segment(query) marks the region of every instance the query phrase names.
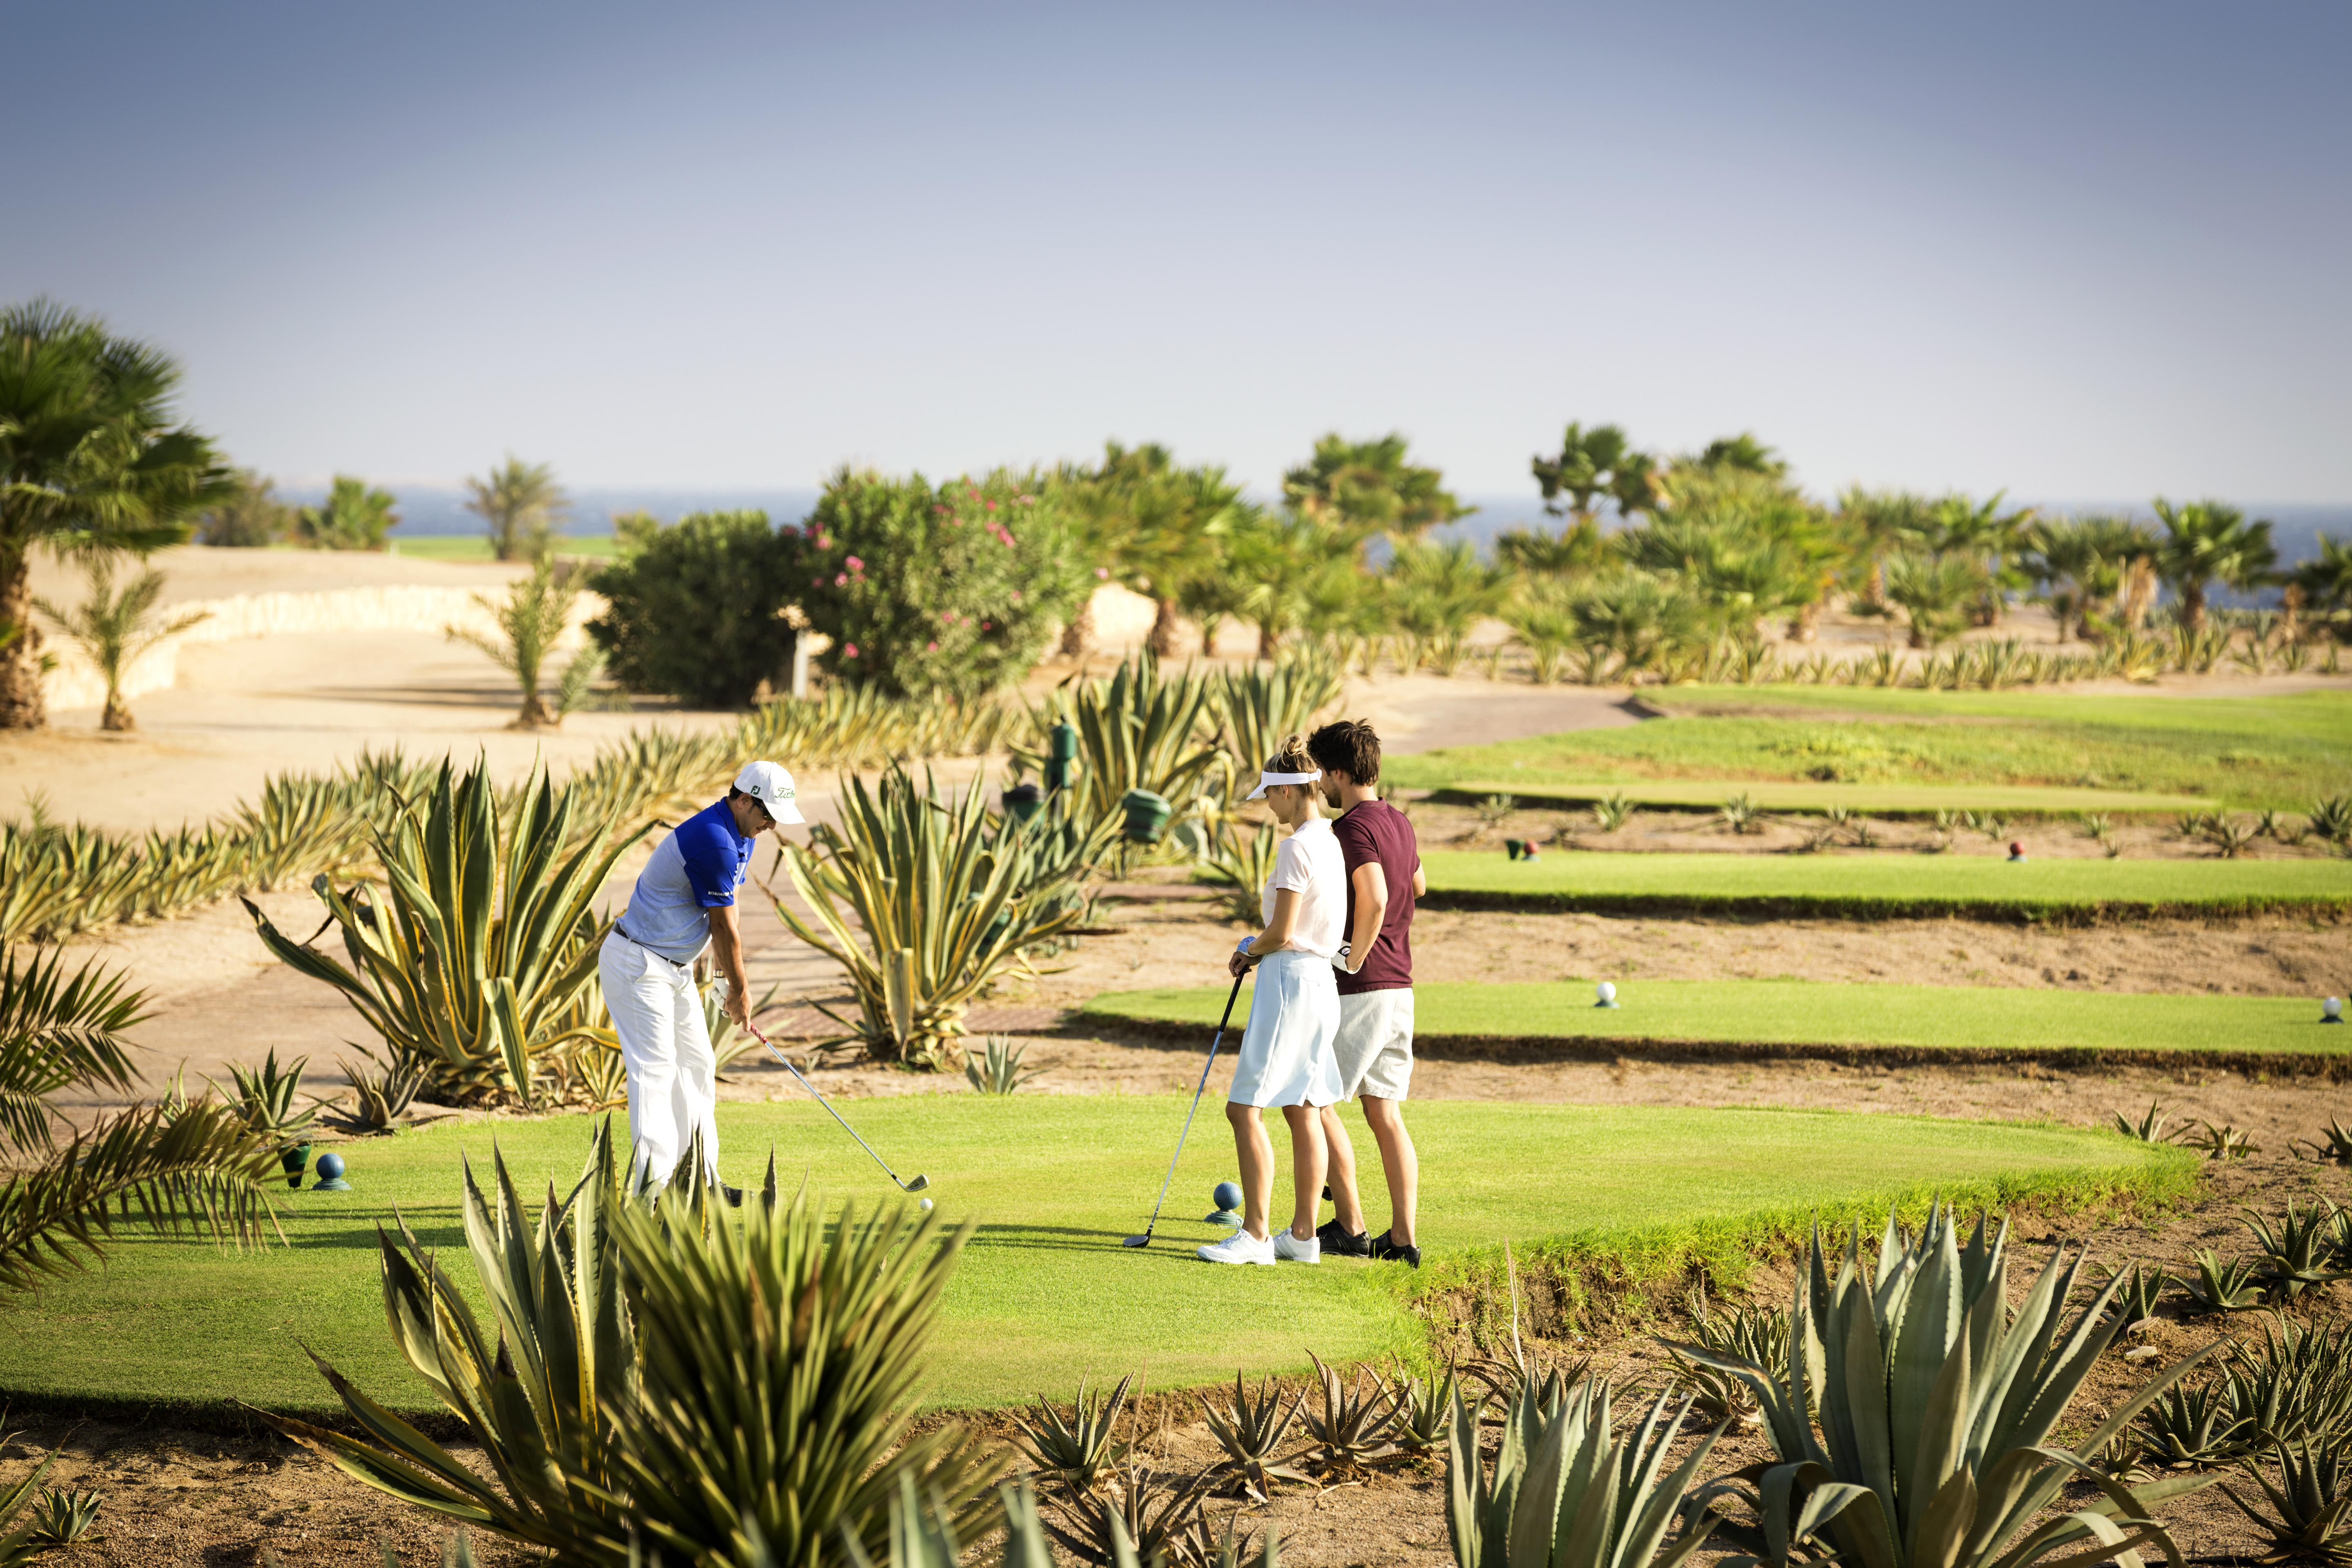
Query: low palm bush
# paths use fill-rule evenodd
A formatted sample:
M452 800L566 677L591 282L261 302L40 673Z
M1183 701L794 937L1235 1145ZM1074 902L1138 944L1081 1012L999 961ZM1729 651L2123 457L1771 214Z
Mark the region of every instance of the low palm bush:
M547 555L540 556L530 576L512 583L503 600L477 593L473 600L494 619L496 635L454 625L444 628L446 637L478 648L516 679L521 689L520 711L512 727L527 730L556 726L586 699L593 679L604 667L605 655L592 644L575 654L557 679L557 700L551 707L541 694L541 673L564 633L581 590L577 570Z
M253 1135L238 1116L210 1100L142 1105L95 1119L61 1145L49 1096L70 1087L126 1093L137 1083L122 1033L142 1018L143 996L119 973L88 962L68 975L57 953L25 958L0 949L0 1293L24 1290L102 1255L117 1226L135 1215L161 1236L196 1232L241 1246L258 1242L275 1221L265 1184L278 1171L276 1146Z
M2299 1323L2291 1320L2264 1321L2261 1337L2231 1343L2221 1377L2232 1412L2245 1421L2250 1439L2265 1445L2305 1440L2333 1444L2352 1430L2352 1327L2343 1323Z
M1789 1314L1784 1310L1749 1307L1709 1308L1703 1295L1694 1291L1689 1301L1696 1343L1722 1356L1742 1361L1786 1375L1790 1337ZM1734 1420L1752 1424L1761 1419L1760 1410L1748 1389L1737 1375L1707 1363L1696 1361L1670 1344L1668 1348L1677 1362L1676 1380L1692 1397L1702 1417L1717 1422Z
M856 1042L870 1057L932 1071L954 1058L968 1003L1007 972L1028 969L1027 950L1079 924L1084 907L1070 895L1084 868L1062 867L1056 875L1044 875L1047 847L1041 837L988 814L984 791L971 789L954 802L941 801L929 779L919 788L905 771L894 768L873 788L851 777L840 803L839 824L814 826L810 848L782 846L785 868L810 916L780 900L777 914L796 936L844 966L857 999L855 1016L819 1007L844 1028L834 1042Z
M232 1062L229 1068L235 1091L222 1091L226 1106L253 1135L281 1150L299 1142L315 1120L316 1110L298 1110L294 1103L309 1058L297 1058L281 1068L271 1047L263 1065L256 1068Z
M1483 1459L1478 1436L1485 1399L1474 1405L1457 1396L1448 1437L1447 1522L1456 1568L1512 1568L1544 1563L1567 1568L1677 1568L1706 1543L1718 1522L1710 1499L1686 1494L1716 1442L1716 1433L1702 1438L1672 1473L1666 1471L1667 1454L1679 1436L1688 1404L1668 1415L1670 1399L1661 1394L1629 1436L1616 1431L1608 1384L1592 1381L1545 1398L1531 1387L1506 1404L1500 1445L1490 1468Z
M1445 1441L1458 1383L1450 1365L1443 1377L1423 1377L1402 1373L1385 1384L1393 1415L1392 1435L1400 1449L1411 1455L1425 1455Z
M33 604L68 639L79 647L100 677L106 688L100 728L113 732L135 729L135 722L121 690L131 665L151 648L209 618L210 611L195 611L163 620L155 612L165 580L160 572L144 570L116 594L113 585L113 564L103 557L89 567L89 596L78 606L61 606L37 596Z
M2225 1385L2210 1383L2200 1384L2177 1384L2140 1414L2137 1434L2138 1453L2143 1459L2162 1464L2209 1467L2228 1462L2248 1452L2252 1440L2249 1419L2238 1413Z
M2331 1117L2327 1124L2315 1140L2295 1140L2290 1146L2297 1157L2315 1162L2352 1163L2352 1131L2346 1128L2340 1120Z
M85 1540L95 1522L103 1502L102 1495L93 1490L46 1488L33 1511L31 1540L46 1547L68 1546Z
M1633 813L1633 804L1621 793L1612 793L1610 796L1593 805L1591 811L1597 830L1604 834L1612 834L1622 829Z
M341 1064L354 1089L353 1100L348 1110L338 1104L327 1110L326 1119L335 1129L356 1135L382 1134L399 1130L424 1084L425 1071L420 1063L398 1059L387 1066L370 1060L365 1065Z
M2351 1278L2337 1252L2336 1240L2343 1212L2323 1198L2304 1208L2290 1196L2282 1215L2274 1222L2250 1210L2245 1222L2260 1249L2263 1283L2277 1300L2285 1301L2341 1279Z
M2158 1102L2152 1100L2147 1111L2135 1120L2119 1110L2111 1113L2117 1131L2126 1137L2141 1142L2162 1143L2179 1142L2181 1130L2167 1131L2168 1117Z
M2052 1435L2122 1323L2110 1312L2116 1279L2070 1311L2084 1260L2054 1257L2012 1310L2008 1303L2006 1232L1989 1237L1981 1221L1963 1246L1954 1216L1937 1210L1915 1239L1887 1221L1873 1271L1863 1261L1858 1231L1837 1261L1816 1235L1792 1293L1790 1361L1785 1374L1693 1345L1680 1350L1742 1377L1761 1405L1777 1462L1763 1474L1759 1539L1787 1544L1809 1520L1847 1561L1896 1568L1932 1563L1956 1568L2018 1568L2095 1550L2104 1555L2154 1544L2177 1558L2177 1548L2149 1508L2200 1483L2175 1478L2129 1489L2092 1464L2143 1409L2219 1346L2185 1357L2122 1401L2072 1449L2053 1445ZM2035 1522L2068 1485L2087 1479L2101 1496L2073 1512Z
M1211 1484L1205 1476L1173 1482L1142 1464L1124 1468L1113 1494L1106 1499L1083 1496L1057 1500L1059 1519L1047 1521L1047 1529L1063 1546L1082 1562L1109 1565L1144 1563L1191 1568L1213 1562L1213 1538L1201 1514Z
M381 892L361 884L338 890L322 877L313 888L342 935L349 966L281 933L249 899L245 903L266 946L290 967L337 988L396 1057L422 1065L434 1100L475 1102L500 1090L534 1104L557 1054L607 1043L586 997L593 992L598 948L610 926L592 902L617 858L637 835L609 835L606 821L588 818L571 789L558 791L543 774L503 810L484 762L460 779L445 761L428 798L412 803L376 843L387 885Z

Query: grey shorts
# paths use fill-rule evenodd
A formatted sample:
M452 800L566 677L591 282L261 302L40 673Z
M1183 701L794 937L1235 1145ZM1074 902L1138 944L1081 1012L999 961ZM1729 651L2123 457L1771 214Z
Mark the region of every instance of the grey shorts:
M1351 1100L1362 1095L1400 1101L1407 1099L1412 1064L1413 993L1410 987L1339 995L1339 1023L1334 1044L1343 1098Z

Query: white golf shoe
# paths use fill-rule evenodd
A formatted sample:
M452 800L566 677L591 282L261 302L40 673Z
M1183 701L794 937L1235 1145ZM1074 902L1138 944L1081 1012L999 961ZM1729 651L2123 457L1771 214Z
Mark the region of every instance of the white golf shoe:
M1297 1238L1286 1229L1273 1236L1273 1256L1284 1261L1319 1264L1320 1238L1311 1237L1302 1240Z
M1221 1242L1204 1245L1197 1248L1197 1256L1204 1261L1218 1264L1272 1266L1276 1260L1277 1244L1271 1238L1263 1240L1252 1237L1246 1231L1237 1229L1231 1237Z

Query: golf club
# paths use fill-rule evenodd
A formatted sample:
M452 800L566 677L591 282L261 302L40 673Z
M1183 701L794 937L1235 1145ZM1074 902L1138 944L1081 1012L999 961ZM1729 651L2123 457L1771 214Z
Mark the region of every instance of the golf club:
M755 1026L750 1026L751 1031L776 1058L868 1154L901 1191L911 1194L924 1191L929 1185L927 1174L917 1173L910 1181L901 1181L887 1164L838 1112L778 1047Z
M1144 1234L1126 1236L1121 1246L1131 1248L1145 1247L1150 1243L1175 1169L1212 1068L1236 1000L1243 976L1236 975L1190 1107L1150 1220Z

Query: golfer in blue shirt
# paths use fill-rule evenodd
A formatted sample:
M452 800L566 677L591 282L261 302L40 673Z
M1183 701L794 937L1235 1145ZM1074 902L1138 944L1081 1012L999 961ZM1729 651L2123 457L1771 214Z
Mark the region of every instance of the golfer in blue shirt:
M633 1163L656 1184L667 1181L697 1131L714 1180L718 1142L713 1116L716 1063L691 966L709 948L726 987L724 1008L740 1028L749 1026L748 989L736 900L759 833L801 820L793 778L780 764L760 760L744 767L726 796L678 826L657 846L635 885L625 910L600 949L600 977L625 1064Z

